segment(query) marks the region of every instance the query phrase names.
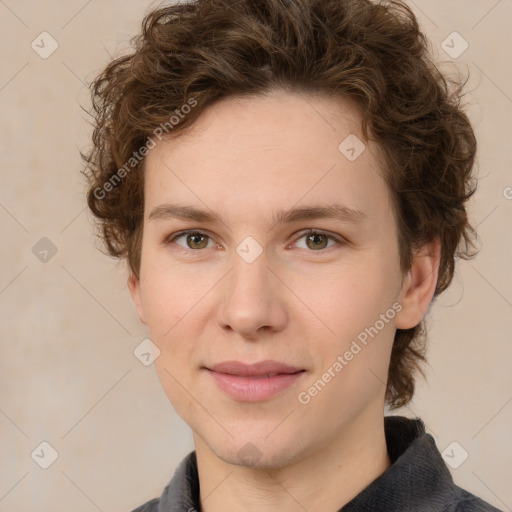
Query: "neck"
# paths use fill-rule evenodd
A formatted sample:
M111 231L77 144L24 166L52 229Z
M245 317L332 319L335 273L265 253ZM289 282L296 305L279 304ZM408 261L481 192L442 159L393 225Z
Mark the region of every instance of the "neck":
M316 510L336 512L385 471L391 464L387 451L382 413L379 417L367 418L360 417L344 428L343 432L332 439L328 439L321 448L310 454L296 457L292 463L277 468L245 467L227 463L215 455L202 439L194 434L200 487L201 512L219 512L225 510L232 512L269 512L273 511L288 512L300 512Z

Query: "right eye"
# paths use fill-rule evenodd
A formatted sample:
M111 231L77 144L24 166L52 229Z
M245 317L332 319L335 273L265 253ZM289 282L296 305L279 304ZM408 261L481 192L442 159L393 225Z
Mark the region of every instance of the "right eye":
M186 250L197 250L207 248L210 241L214 246L215 244L207 234L197 231L185 231L179 233L174 236L169 237L166 241L167 245L174 243L180 247ZM184 243L177 243L179 239Z

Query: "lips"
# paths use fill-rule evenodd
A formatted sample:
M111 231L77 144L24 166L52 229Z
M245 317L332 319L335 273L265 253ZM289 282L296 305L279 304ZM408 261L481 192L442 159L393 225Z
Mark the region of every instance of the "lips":
M274 361L267 360L253 364L245 364L238 361L228 361L214 365L206 369L222 392L236 401L245 402L255 402L267 400L289 388L305 375L306 370Z
M247 377L267 377L282 374L293 374L303 370L299 368L288 365L271 360L264 361L252 364L247 364L237 361L227 361L216 364L208 368L213 371L231 375Z

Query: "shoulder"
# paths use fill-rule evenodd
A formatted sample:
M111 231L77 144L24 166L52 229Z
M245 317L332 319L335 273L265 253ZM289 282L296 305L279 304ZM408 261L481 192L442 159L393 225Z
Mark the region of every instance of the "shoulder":
M159 498L155 498L138 507L131 512L158 512Z
M442 512L503 512L480 498L461 488L456 485L457 493L457 497L445 507Z

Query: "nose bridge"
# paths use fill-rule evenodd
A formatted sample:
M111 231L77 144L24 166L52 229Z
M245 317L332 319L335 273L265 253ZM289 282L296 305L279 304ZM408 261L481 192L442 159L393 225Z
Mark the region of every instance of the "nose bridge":
M262 327L281 329L286 317L280 295L280 284L278 280L272 281L272 274L267 267L269 263L266 254L262 251L255 259L245 257L245 252L239 252L233 255L233 263L229 278L225 281L222 303L219 320L221 324L245 335L253 334ZM247 247L241 244L242 249Z
M254 307L254 302L264 302L268 301L269 297L268 283L269 271L267 267L268 262L265 254L262 254L253 261L249 262L245 260L237 254L233 259L233 268L231 272L231 278L228 287L228 297L234 300L241 305L245 303L249 306Z

